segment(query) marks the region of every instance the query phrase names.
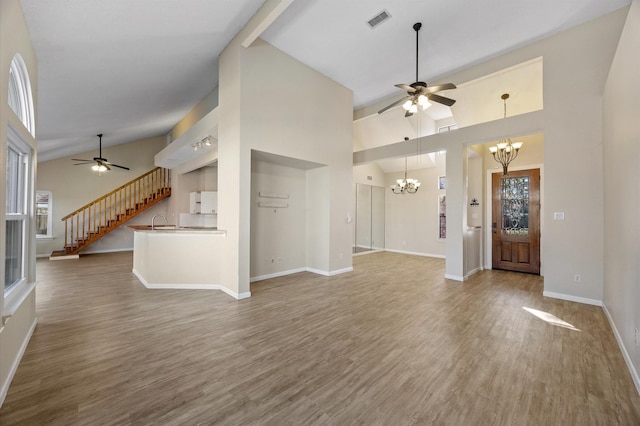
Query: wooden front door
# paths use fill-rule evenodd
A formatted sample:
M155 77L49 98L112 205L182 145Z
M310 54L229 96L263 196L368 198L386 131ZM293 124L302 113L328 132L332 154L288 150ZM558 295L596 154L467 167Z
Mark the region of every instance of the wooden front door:
M536 274L540 275L540 169L531 169L530 170L512 171L506 176L502 177L502 173L493 173L492 178L492 269L498 269Z

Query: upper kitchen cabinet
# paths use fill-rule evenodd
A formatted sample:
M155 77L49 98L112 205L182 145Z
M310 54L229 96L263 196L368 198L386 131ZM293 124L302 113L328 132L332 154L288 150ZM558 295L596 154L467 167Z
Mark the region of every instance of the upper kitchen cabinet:
M190 214L217 214L218 194L216 191L203 191L199 192L190 192L189 197L190 202L190 206L189 210Z

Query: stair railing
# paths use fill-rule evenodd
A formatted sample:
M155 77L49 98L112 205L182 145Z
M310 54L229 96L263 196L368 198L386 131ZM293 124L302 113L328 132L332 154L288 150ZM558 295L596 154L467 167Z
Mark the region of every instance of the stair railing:
M152 202L170 191L170 170L158 167L124 184L112 191L81 207L61 219L65 224L65 251L70 252L82 245L91 241L102 232L107 231L118 226L124 221L133 216L139 208Z

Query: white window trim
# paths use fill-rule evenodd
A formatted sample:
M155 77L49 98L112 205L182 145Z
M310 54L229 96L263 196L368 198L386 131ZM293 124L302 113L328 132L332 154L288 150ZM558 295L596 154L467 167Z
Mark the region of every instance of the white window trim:
M37 193L48 193L47 226L47 234L44 235L36 233L36 240L53 240L52 227L52 215L53 205L52 198L53 196L52 191L44 190L37 190L36 193L36 201L37 197ZM37 201L36 202L35 208L36 218L37 216L37 211L38 205Z
M31 221L30 216L33 211L34 194L33 190L32 179L33 174L30 169L32 161L31 160L33 153L31 148L15 130L9 125L7 129L7 149L11 146L15 149L25 154L22 158L26 165L23 177L26 183L24 189L25 205L23 214L5 214L5 221L10 217L18 218L18 216L25 221L24 236L24 242L22 246L22 255L23 259L22 266L22 278L8 289L4 289L4 282L3 285L3 295L2 314L3 318L13 315L15 312L32 292L36 284L35 282L28 283L29 269L29 263L28 254L32 243L29 237L30 232L29 230Z
M13 56L10 66L10 75L14 80L18 95L18 101L19 105L10 105L11 110L15 112L32 136L35 136L34 109L33 104L33 100L28 70L21 55L18 53ZM16 112L14 108L20 109Z
M458 129L458 127L456 123L455 123L448 125L439 127L438 129L438 133L442 133Z

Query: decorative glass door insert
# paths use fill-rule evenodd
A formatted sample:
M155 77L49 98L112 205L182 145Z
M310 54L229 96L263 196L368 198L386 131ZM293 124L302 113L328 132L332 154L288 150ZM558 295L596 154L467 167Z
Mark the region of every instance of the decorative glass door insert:
M518 236L529 236L529 176L515 177L503 176L501 182L501 213L502 231L504 234Z

